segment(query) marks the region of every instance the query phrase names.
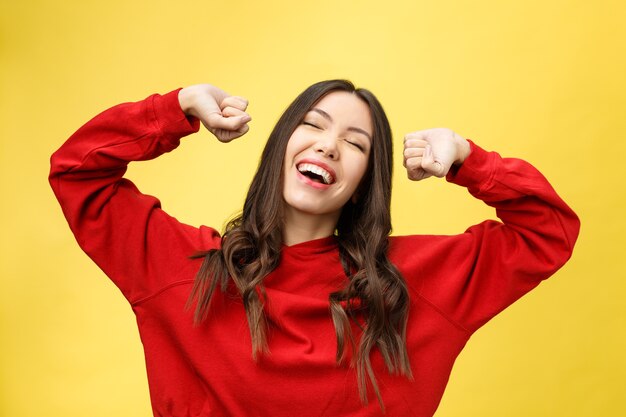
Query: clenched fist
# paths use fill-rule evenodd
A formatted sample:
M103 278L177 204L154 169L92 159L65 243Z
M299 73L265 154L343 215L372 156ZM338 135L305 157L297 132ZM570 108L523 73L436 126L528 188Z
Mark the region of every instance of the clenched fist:
M212 133L222 142L228 142L245 134L249 129L248 122L252 119L246 112L248 101L244 98L230 95L217 87L207 84L200 84L184 88L179 91L178 97L181 108L185 114L198 118L208 130Z
M468 141L450 129L444 128L436 128L409 133L405 136L404 143L404 165L407 170L408 179L418 181L432 176L443 177L446 175L453 164L461 164L470 153L470 146Z

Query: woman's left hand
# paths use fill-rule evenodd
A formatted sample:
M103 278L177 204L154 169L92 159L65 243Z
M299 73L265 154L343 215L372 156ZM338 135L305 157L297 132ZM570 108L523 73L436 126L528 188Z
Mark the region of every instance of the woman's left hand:
M447 174L453 164L461 164L467 157L470 153L470 146L468 141L450 129L444 128L436 128L409 133L405 136L404 143L404 165L407 170L407 174L409 179L416 181L422 180L432 176L443 177Z

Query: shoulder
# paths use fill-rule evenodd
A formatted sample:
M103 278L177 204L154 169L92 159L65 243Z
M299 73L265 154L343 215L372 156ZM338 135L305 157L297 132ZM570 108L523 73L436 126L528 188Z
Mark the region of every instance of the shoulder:
M453 235L415 235L393 236L389 237L389 242L388 255L391 259L404 260L405 258L422 259L431 257L449 251L451 247L458 245L463 245L464 241L468 239L467 233Z
M168 243L163 242L165 247L168 247L171 252L181 251L187 255L191 255L195 252L204 251L221 248L222 237L218 231L211 227L203 225L197 227L179 221L174 217L161 210L159 216L154 216L160 219L160 227L158 228L163 235L163 238L169 239Z
M465 233L458 235L417 235L393 236L389 238L388 258L400 271L405 279L410 283L419 282L425 276L431 276L441 270L440 265L450 264L451 259L458 263L459 258L466 256L466 249L470 239Z

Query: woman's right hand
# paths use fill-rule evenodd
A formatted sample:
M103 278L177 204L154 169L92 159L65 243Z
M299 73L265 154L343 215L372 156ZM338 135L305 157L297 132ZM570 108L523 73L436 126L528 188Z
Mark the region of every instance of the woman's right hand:
M248 105L248 101L244 97L233 96L214 86L207 84L199 84L184 88L179 91L178 97L181 108L186 115L198 118L206 128L222 142L228 142L245 134L249 129L248 122L252 119L245 111Z

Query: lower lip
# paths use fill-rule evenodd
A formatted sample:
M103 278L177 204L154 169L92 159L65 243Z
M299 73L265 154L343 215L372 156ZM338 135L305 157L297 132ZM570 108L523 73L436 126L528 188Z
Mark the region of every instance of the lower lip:
M328 184L316 182L312 180L298 171L296 169L297 175L297 177L303 182L308 185L317 189L323 190L329 188L331 184Z

